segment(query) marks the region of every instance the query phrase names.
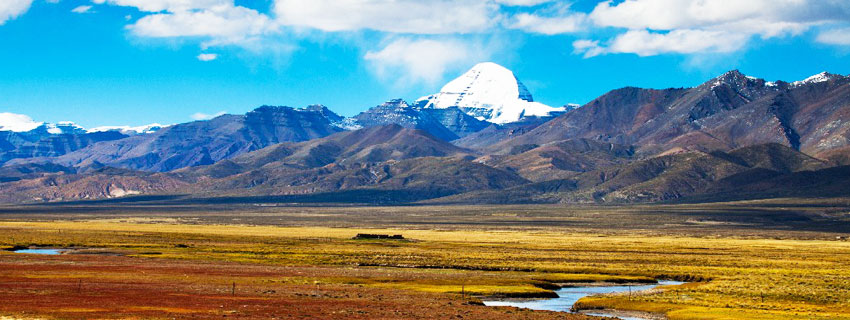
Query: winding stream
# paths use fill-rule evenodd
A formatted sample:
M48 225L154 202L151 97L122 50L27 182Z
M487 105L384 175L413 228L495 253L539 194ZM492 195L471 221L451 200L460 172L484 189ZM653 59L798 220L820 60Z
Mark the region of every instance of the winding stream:
M13 252L17 253L30 254L53 255L58 255L65 251L67 251L63 249L22 249L18 250L14 250Z
M599 294L616 293L635 292L652 289L664 285L679 285L685 283L676 281L660 281L656 284L624 286L626 285L614 286L596 286L564 287L554 292L560 297L556 298L535 300L506 300L484 301L485 306L508 306L538 310L567 312L571 312L572 306L580 299L584 297ZM598 316L616 317L625 320L644 320L647 318L633 317L625 317L612 314L598 313L595 312L586 314Z

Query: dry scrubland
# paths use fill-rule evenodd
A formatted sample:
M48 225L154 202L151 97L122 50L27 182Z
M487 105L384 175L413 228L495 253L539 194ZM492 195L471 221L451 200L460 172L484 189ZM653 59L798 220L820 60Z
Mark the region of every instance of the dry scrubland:
M0 315L26 317L91 318L155 317L356 318L565 318L563 314L478 306L475 301L484 296L547 296L557 284L594 281L639 282L659 278L685 280L691 283L630 297L625 295L585 298L578 303L583 308L609 308L654 312L675 319L850 319L850 242L835 240L849 229L846 199L821 200L789 200L740 203L617 207L499 207L289 208L257 207L183 208L126 206L94 210L81 207L7 208L0 218L0 245L94 248L71 254L49 257L0 252ZM360 232L402 234L410 240L354 240L350 237Z

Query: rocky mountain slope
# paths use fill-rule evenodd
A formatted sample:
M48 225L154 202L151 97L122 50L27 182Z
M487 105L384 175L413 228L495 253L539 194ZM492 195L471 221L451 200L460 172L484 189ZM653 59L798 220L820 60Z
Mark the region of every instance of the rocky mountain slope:
M0 168L0 202L28 202L116 198L140 195L179 195L183 197L232 199L228 201L325 201L379 203L529 203L642 202L756 198L782 196L850 196L850 177L846 174L850 158L850 78L825 72L797 82L768 82L733 70L694 88L646 89L628 87L614 90L581 107L565 106L566 114L550 109L536 117L522 108L534 100L514 75L484 64L448 86L450 90L410 105L398 98L346 119L319 105L300 109L264 106L244 115L224 115L211 120L173 125L148 134L128 134L118 131L82 132L69 125L61 134L54 126L26 132L0 132L16 143L0 144L6 154L20 154ZM441 104L464 84L470 89L457 94L455 106ZM509 114L519 115L502 124L500 117ZM27 140L31 131L39 138Z
M389 190L408 190L430 195L443 195L479 189L487 189L518 185L525 182L520 176L468 161L471 151L460 148L433 136L424 131L404 128L398 125L388 125L340 133L325 138L294 144L279 144L205 167L189 168L177 172L185 177L195 179L194 183L203 189L225 192L235 189L258 195L282 195L340 191L366 188Z
M410 106L405 100L395 99L367 110L353 117L349 122L356 123L358 127L370 127L395 124L412 129L420 129L446 141L451 141L481 130L491 124L474 118L464 113L457 108L435 109L426 109Z
M497 121L481 116L482 112L495 116L502 114L514 114L517 121L539 124L561 113L566 108L550 108L534 102L530 93L509 70L491 63L484 63L476 66L464 75L445 87L449 89L466 85L461 104L451 106L441 103L418 106L411 106L401 99L393 100L367 110L351 118L341 117L324 106L316 105L300 109L284 107L261 107L245 115L224 115L216 119L170 126L153 125L132 128L118 126L97 128L86 130L72 123L48 124L36 122L23 115L0 114L0 163L14 159L22 159L11 164L52 162L66 166L85 166L96 164L131 169L162 172L192 166L204 165L259 149L276 143L304 141L325 136L340 131L394 124L407 128L424 130L441 139L451 141L469 136L488 128L501 132L509 131L517 125L504 116ZM470 145L494 144L493 134L470 139ZM96 144L105 140L113 143Z
M136 127L122 126L96 127L98 128L87 129L69 121L54 123L37 122L25 115L9 113L0 113L0 165L12 159L24 159L42 157L57 157L84 148L97 142L119 140L130 136L151 133L156 131L166 126L156 124Z
M282 142L298 142L324 137L343 130L332 123L328 115L330 111L325 108L315 108L297 109L286 107L263 106L243 115L223 115L211 120L198 121L170 126L150 134L132 136L124 139L97 143L85 148L54 158L37 158L13 163L50 162L66 166L86 166L94 164L144 171L161 172L187 167L212 164L216 162Z
M148 173L130 170L102 168L82 173L70 168L59 167L52 173L31 176L25 179L12 179L7 183L0 183L1 199L12 202L27 201L107 198L140 194L186 194L215 197L232 196L265 196L298 195L355 191L370 191L374 194L389 194L419 200L444 196L476 190L492 190L520 185L529 182L516 174L470 161L473 157L472 151L454 146L423 131L404 128L398 125L388 125L338 133L324 138L297 143L283 143L204 166L189 167L169 173ZM22 176L19 171L11 171L10 176Z
M504 149L519 145L540 144L567 139L585 138L626 145L636 145L640 154L649 155L694 150L700 151L727 150L750 145L769 143L779 143L814 156L838 163L845 163L845 151L850 142L850 78L838 75L824 75L792 84L781 82L772 83L746 76L737 71L731 71L694 88L657 90L653 89L625 88L612 91L577 109L542 125L522 135L499 143L496 148Z
M91 132L77 132L73 131L69 132L61 131L57 133L52 133L48 131L51 129L45 126L41 126L33 130L24 132L4 131L0 131L0 163L4 163L13 159L21 159L41 157L55 157L79 150L98 142L118 140L129 137L128 135L117 131Z
M498 191L479 191L433 200L433 202L452 203L578 203L607 202L624 203L666 201L693 198L711 199L711 195L722 195L724 199L743 199L774 194L793 195L794 190L805 183L782 185L779 181L794 181L805 176L825 176L827 172L844 172L834 170L826 163L785 146L775 143L741 148L728 152L716 151L709 153L694 151L656 157L596 169L573 175L567 178L543 181ZM814 187L808 190L797 190L808 195L821 193L832 196L843 194L837 186L850 186L850 179L841 176L828 178L821 183L813 181L807 184Z

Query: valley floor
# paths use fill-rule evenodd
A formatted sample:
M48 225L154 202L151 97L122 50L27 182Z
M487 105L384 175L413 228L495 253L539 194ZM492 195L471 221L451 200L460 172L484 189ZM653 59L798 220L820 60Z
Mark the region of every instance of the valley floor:
M25 246L74 249L56 256L0 252L0 318L226 318L465 319L583 319L587 316L478 305L482 297L545 297L561 284L595 282L645 282L654 279L676 279L690 283L632 296L620 295L584 298L577 305L585 309L607 308L649 312L673 319L850 319L850 242L840 241L850 233L850 202L846 199L785 199L753 202L628 206L582 206L313 207L234 205L180 205L84 204L0 208L0 247ZM357 233L402 234L406 240L352 240Z

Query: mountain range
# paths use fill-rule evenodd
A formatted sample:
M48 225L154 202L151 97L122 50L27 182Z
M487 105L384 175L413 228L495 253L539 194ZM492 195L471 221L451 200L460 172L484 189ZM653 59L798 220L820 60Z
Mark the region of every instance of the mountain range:
M87 131L72 124L38 126L29 130L0 130L0 201L10 203L107 199L147 195L171 195L185 199L241 199L245 201L383 203L516 203L639 202L742 199L787 196L838 196L850 194L850 77L825 72L796 82L768 82L733 70L692 88L647 89L630 87L613 90L582 106L551 107L535 102L531 93L511 71L492 63L481 63L443 87L440 92L410 103L396 98L347 119L318 104L302 108L262 106L244 115L223 115L213 119L133 131L123 128Z

